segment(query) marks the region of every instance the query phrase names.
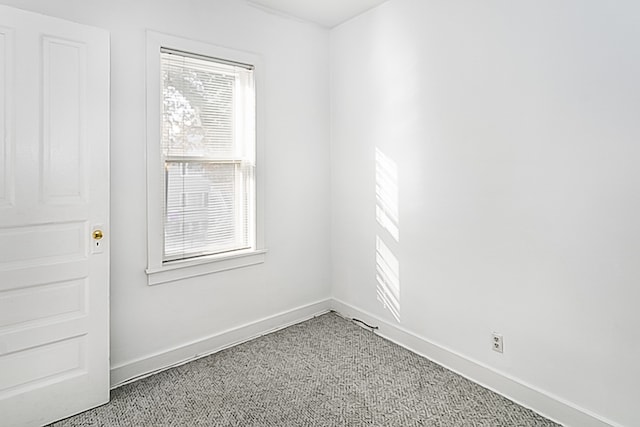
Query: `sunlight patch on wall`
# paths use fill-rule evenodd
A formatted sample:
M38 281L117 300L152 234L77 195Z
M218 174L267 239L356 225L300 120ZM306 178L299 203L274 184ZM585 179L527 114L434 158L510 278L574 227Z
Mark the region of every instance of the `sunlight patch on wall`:
M398 321L400 321L400 292L399 269L399 262L397 258L389 248L384 243L380 237L376 235L376 267L377 293L377 298L394 317Z
M398 171L396 163L379 149L376 148L375 158L376 164L375 190L376 194L376 220L379 227L379 231L376 236L376 266L377 298L399 323L400 320L400 294L399 261L391 247L397 246L399 242L399 214Z
M398 194L398 173L396 163L378 149L376 147L376 219L379 225L388 232L395 241L399 242L399 231Z

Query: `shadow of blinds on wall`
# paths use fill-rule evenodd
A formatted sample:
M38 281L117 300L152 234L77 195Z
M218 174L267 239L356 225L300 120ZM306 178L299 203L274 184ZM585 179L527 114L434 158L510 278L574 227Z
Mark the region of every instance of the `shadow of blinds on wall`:
M396 248L399 242L399 207L398 174L397 164L380 150L376 147L375 161L376 221L380 230L376 235L376 264L377 298L399 323L400 321L400 266L398 258L392 248Z

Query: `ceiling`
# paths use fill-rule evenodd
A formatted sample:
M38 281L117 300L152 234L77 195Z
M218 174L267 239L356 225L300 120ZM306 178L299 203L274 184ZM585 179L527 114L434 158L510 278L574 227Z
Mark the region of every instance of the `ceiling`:
M387 0L248 0L249 3L283 14L307 21L314 22L322 26L330 28L340 24L382 3Z

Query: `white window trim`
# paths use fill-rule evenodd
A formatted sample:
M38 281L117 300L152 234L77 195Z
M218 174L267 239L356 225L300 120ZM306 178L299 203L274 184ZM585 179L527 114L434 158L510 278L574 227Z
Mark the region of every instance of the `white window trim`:
M261 90L262 86L263 70L261 59L258 55L147 30L146 62L147 166L147 188L148 266L146 270L149 285L155 285L263 263L265 259L264 210L264 104ZM256 91L256 168L255 172L256 210L256 249L233 252L177 261L163 263L163 241L164 237L163 220L163 181L164 173L161 158L161 108L160 51L161 47L199 54L253 65Z

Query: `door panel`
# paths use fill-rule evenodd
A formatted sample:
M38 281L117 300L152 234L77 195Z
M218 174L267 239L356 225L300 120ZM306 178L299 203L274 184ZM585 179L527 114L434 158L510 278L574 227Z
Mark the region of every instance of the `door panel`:
M0 69L0 184L0 209L9 206L13 203L13 141L11 107L13 104L13 45L13 30L7 27L0 26L0 64L4 64Z
M85 50L86 46L46 37L43 40L43 78L44 82L43 107L44 131L42 173L43 182L42 197L45 203L67 203L80 204L84 202L86 177L85 156L86 133L82 127L81 113L84 109L83 102L85 96L82 90L85 86L83 65L86 61Z
M108 315L109 252L108 247L109 61L109 35L102 30L0 5L0 412L2 425L17 426L42 425L107 402L109 395ZM98 223L103 233L99 252L91 249L96 245L91 234Z
M71 314L84 314L86 294L84 278L78 280L65 281L26 288L7 291L0 293L0 328L48 319L58 318Z

